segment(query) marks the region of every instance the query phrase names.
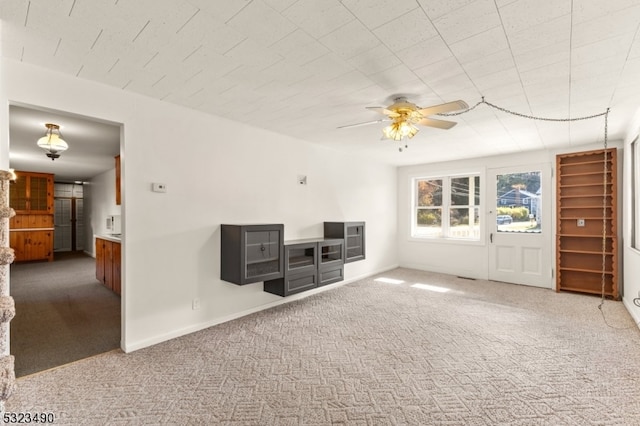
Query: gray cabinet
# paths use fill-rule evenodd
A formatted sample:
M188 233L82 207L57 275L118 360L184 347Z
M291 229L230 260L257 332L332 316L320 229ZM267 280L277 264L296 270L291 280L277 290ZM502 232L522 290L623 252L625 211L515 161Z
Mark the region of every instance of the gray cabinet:
M241 285L284 277L284 246L283 242L284 228L283 224L249 225L232 225L222 224L221 229L221 279L230 282Z
M345 247L343 261L346 263L357 261L365 259L365 222L324 222L324 238L339 238L344 240Z
M342 239L325 239L319 243L320 260L319 265L319 284L320 286L344 280L344 263L343 259L344 253L344 244Z
M344 268L343 255L344 247L342 239L320 239L300 240L285 243L284 253L285 261L285 269L283 277L264 282L264 291L284 297L314 288L344 280Z
M285 269L284 276L281 278L270 280L264 282L264 291L284 297L293 294L314 288L318 286L318 245L317 240L300 240L295 242L287 242L284 249Z

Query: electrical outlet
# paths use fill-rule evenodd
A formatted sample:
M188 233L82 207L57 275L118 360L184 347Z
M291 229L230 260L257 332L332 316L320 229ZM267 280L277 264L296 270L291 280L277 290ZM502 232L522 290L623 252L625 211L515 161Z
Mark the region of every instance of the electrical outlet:
M577 226L580 227L585 227L585 219L577 219Z
M196 310L200 309L200 299L198 298L194 298L192 302L192 310Z

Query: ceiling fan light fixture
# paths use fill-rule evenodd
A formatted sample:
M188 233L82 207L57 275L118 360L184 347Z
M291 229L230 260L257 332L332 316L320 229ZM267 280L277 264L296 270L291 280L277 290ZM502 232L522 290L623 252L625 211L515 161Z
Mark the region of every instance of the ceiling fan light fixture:
M63 140L60 131L59 125L51 123L46 123L45 126L47 128L46 135L37 140L37 145L44 150L47 156L53 160L60 157L60 154L68 149L68 145L66 141Z
M383 134L386 139L392 139L390 140L400 141L405 138L411 138L417 134L419 130L416 126L409 122L405 120L398 120L383 129Z

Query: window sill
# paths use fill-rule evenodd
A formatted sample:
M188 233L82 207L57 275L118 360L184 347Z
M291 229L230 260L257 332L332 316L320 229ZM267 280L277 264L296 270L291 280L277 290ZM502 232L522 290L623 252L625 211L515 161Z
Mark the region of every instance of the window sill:
M407 241L419 243L438 244L446 244L465 245L469 245L484 246L485 244L484 239L474 240L466 239L450 238L440 237L436 238L428 237L420 237L410 236Z

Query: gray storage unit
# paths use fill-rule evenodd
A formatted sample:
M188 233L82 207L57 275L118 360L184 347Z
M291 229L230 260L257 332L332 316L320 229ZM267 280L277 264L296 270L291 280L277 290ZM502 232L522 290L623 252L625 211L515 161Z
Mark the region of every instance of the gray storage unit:
M221 229L221 279L233 283L241 285L284 277L284 264L283 259L284 246L283 242L284 228L283 224L247 225L234 225L222 224Z

